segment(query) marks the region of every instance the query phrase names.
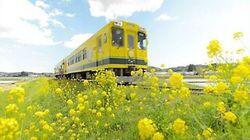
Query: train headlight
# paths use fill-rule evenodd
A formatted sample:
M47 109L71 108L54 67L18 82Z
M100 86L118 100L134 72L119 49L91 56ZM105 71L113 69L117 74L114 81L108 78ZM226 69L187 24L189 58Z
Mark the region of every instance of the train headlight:
M141 27L140 26L139 30L145 32L147 30L145 28Z
M116 26L120 26L121 28L123 24L122 21L115 21L114 24Z

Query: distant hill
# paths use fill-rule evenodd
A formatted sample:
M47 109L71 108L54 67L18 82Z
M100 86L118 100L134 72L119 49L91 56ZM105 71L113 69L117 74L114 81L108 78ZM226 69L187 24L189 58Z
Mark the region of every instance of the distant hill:
M181 66L166 68L163 69L158 67L153 66L149 66L148 70L153 69L154 69L159 72L169 71L167 70L171 69L175 72L198 72L203 69L207 68L207 65L197 64L198 65L192 64L190 64L185 66Z
M28 72L23 71L21 72L0 72L0 77L31 77L46 76L51 77L55 74L51 73L42 73Z
M151 69L155 69L158 72L165 72L169 70L170 69L171 69L175 72L196 72L200 73L202 69L207 68L207 65L198 64L198 65L191 64L186 66L181 66L166 68L163 69L158 67L153 66L149 66L148 68L149 72ZM20 72L0 72L0 77L33 77L46 76L50 77L54 76L54 73L43 73L29 72L24 71Z

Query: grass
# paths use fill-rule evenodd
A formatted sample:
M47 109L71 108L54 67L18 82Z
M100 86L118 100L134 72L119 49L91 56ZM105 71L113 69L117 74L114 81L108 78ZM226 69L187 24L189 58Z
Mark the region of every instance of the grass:
M151 82L152 88L146 89L140 87L128 86L114 86L114 82L111 77L107 76L101 77L99 83L93 83L79 82L72 80L56 80L49 78L39 78L19 84L25 91L25 100L21 103L10 101L8 99L8 93L0 94L0 115L9 118L15 118L19 125L18 131L12 133L16 139L29 139L33 138L46 139L68 139L72 138L87 139L139 139L139 130L137 126L139 120L146 118L151 119L157 128L157 131L163 134L166 139L196 139L199 137L206 139L202 134L206 128L212 128L213 130L211 137L219 139L242 139L250 137L249 103L245 106L235 104L233 108L228 105L230 101L226 96L216 96L209 94L203 94L199 95L193 94L183 98L173 89L160 89ZM221 113L217 111L217 103L221 101L225 102L227 109L235 113L237 117L237 122L233 123L226 121ZM172 124L178 118L184 120L188 128L184 134L175 134ZM18 105L18 112L11 112L7 113L5 107L13 103ZM47 108L49 113L44 113L42 117L35 115L38 112L46 112ZM206 107L202 104L209 101L210 105ZM55 116L61 112L63 116L59 118ZM79 110L79 105L83 105L85 109ZM99 99L103 104L97 105ZM73 105L67 102L72 99ZM102 115L98 117L97 112L100 112ZM107 111L109 106L113 110Z

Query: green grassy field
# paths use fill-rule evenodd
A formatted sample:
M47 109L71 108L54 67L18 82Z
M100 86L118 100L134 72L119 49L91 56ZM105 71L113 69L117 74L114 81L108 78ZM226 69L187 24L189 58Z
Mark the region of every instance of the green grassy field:
M164 88L169 86L161 82L155 76L145 78L146 83L141 83L136 86L116 86L115 77L108 72L99 74L96 78L96 82L90 83L86 81L80 82L73 80L57 80L44 77L25 82L19 84L20 88L14 88L9 93L0 93L0 122L4 127L0 127L0 138L5 139L103 139L163 139L202 139L208 139L212 138L219 139L248 139L250 135L249 101L244 104L233 102L230 97L230 93L226 93L219 96L214 94L191 94L186 85L178 82L178 78L172 79L178 87L171 86L171 82L169 84L172 88ZM231 118L225 115L229 112L233 112L236 115ZM142 88L148 85L148 89Z

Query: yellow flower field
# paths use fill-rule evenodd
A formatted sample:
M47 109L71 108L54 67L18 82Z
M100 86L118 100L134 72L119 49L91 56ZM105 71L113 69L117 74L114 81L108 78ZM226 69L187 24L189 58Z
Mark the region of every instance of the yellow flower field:
M117 85L116 78L112 72L108 71L101 71L96 74L93 81L86 81L80 82L73 79L69 80L63 79L45 78L39 78L20 85L5 93L0 87L0 139L29 139L33 140L40 139L116 139L124 139L128 140L137 139L147 140L180 139L250 139L250 99L249 95L250 89L250 57L244 57L240 60L232 62L228 61L223 55L223 50L218 40L212 40L208 46L208 56L212 58L212 63L206 71L213 73L206 77L214 82L214 83L204 88L203 94L194 94L183 81L183 77L181 74L169 71L171 76L168 81L159 79L155 74L154 69L149 73L143 73L141 70L131 73L137 79L138 84L129 86ZM234 36L242 36L237 34Z

